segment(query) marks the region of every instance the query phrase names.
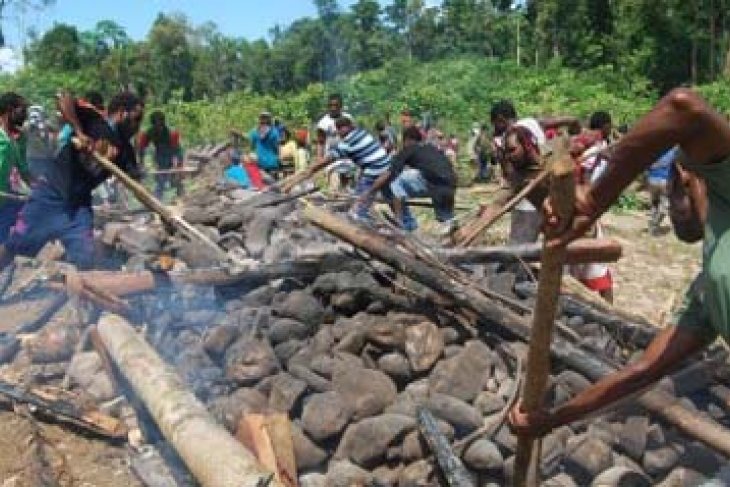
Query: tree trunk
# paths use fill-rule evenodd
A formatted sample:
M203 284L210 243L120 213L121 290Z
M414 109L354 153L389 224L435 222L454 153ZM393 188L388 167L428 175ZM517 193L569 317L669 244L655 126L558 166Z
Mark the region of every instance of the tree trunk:
M175 449L202 487L239 487L243 485L264 485L281 486L272 477L272 473L266 471L259 465L254 456L210 416L206 408L185 386L172 367L165 363L148 343L122 318L116 315L104 315L98 326L99 334L110 355L137 395L145 405L165 437Z

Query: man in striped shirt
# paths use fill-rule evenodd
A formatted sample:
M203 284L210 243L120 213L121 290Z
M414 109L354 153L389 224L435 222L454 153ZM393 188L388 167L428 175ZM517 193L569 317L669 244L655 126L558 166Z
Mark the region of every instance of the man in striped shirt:
M340 141L329 149L325 156L307 169L307 178L324 168L334 161L342 159L351 159L360 171L360 175L356 187L356 195L359 196L367 193L377 179L390 168L390 157L376 138L363 129L355 126L351 118L344 116L337 119L336 126ZM370 196L358 201L356 208L356 217L367 220L369 211L373 198Z

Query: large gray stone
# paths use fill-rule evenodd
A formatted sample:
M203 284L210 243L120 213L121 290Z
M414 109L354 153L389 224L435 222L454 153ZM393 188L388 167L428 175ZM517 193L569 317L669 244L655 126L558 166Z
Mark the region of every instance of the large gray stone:
M211 414L231 432L235 432L242 417L247 414L255 414L267 412L268 402L266 396L254 389L246 388L242 388L235 391L231 396L222 396L215 399L208 405Z
M368 418L349 426L345 432L336 453L336 458L347 458L366 468L372 468L384 461L389 447L397 442L408 432L416 427L416 420L409 416L390 414L384 414L379 416Z
M74 352L77 343L80 337L79 331L76 327L63 324L46 326L34 337L27 346L27 350L33 363L46 363L61 362L70 359Z
M368 484L372 477L370 473L346 460L332 462L329 466L326 477L326 487L349 487L364 486Z
M653 477L661 476L666 474L678 464L680 457L680 453L676 447L672 445L668 446L647 450L642 459L642 467L646 473Z
M341 395L352 414L355 421L371 416L377 415L395 400L397 393L396 386L389 377L380 371L361 368L343 363L336 367L333 376L333 388Z
M407 381L411 376L411 368L408 359L400 353L396 352L388 353L380 357L377 362L378 368L397 381Z
M76 385L92 397L98 402L103 402L111 400L115 397L114 385L106 372L103 368L102 361L96 352L83 352L75 354L69 366L67 373L71 381L72 385Z
M628 456L635 461L640 462L646 448L648 433L650 425L649 418L645 416L631 416L626 421L624 425L617 432L617 449L623 452Z
M336 435L340 433L348 423L350 418L350 412L340 395L337 392L332 391L309 396L304 406L302 417L302 424L303 428L314 440L321 441Z
M612 466L612 453L610 447L596 437L584 434L568 439L567 452L564 464L567 472L577 481L579 485L588 485L599 474Z
M369 327L366 332L366 336L367 340L376 345L385 349L393 349L404 350L406 339L406 330L403 324L399 322L395 322L391 321L386 318L386 320L375 323Z
M592 481L591 487L651 487L651 482L645 475L625 467L617 466L608 469L604 471Z
M307 388L307 383L287 373L280 373L270 379L272 379L271 390L269 394L269 406L276 411L289 413L293 410L297 402L302 396Z
M413 370L417 372L424 372L429 370L436 362L440 358L444 348L444 339L443 334L437 325L431 322L426 322L406 328L406 333L405 350Z
M436 393L427 397L422 403L434 416L447 422L454 427L457 439L464 436L479 428L482 424L482 417L477 410L465 402L455 397Z
M275 345L291 339L303 340L309 337L312 328L308 325L299 321L289 318L282 318L274 321L271 325L268 332L268 336L271 343Z
M433 483L436 476L436 472L432 463L425 460L420 460L405 467L400 473L398 483L399 487L429 487L433 485L438 485Z
M463 454L463 459L467 467L477 471L495 471L502 468L504 460L498 447L493 443L487 439L479 439L470 445Z
M326 392L332 390L332 383L325 378L319 375L302 365L291 365L288 370L292 375L304 381L310 389L316 392Z
M238 327L231 325L221 325L208 330L205 335L203 341L203 347L213 360L220 361L223 357L228 347L238 338L239 334Z
M287 295L283 301L274 306L274 310L278 316L294 319L310 326L320 326L325 312L324 307L316 298L306 291L293 291Z
M276 374L281 368L278 360L268 341L258 339L250 337L242 337L229 347L225 355L224 365L226 377L242 385L251 385L268 376Z
M485 344L479 341L472 341L467 343L463 349L458 354L451 358L442 360L437 363L429 379L432 391L449 395L468 402L472 402L483 389L487 379L490 363L491 352Z

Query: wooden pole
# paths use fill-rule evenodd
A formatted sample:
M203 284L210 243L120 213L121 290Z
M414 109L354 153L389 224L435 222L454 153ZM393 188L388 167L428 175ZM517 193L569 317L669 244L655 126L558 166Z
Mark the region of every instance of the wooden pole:
M567 152L561 154L557 154L550 167L550 200L563 228L558 228L550 232L546 232L540 267L540 277L537 287L537 298L532 318L530 345L527 355L527 366L524 389L522 395L522 406L526 412L533 412L542 407L550 369L550 351L560 288L561 279L565 262L566 250L564 246L548 246L549 238L557 235L572 221L575 202L575 181L573 160ZM532 453L534 438L522 435L518 439L515 463L514 485L520 487L527 485L530 468L536 468ZM535 473L535 479L539 479L539 473Z
M453 264L476 264L497 262L501 263L528 262L537 262L541 260L543 253L542 245L538 243L488 247L473 247L462 249L446 248L434 249L434 253L443 261ZM585 238L572 241L566 249L566 264L581 264L597 262L617 262L622 254L622 248L619 242L613 239L599 239Z
M114 176L128 189L134 194L137 199L153 212L157 213L164 222L179 230L189 238L199 241L212 251L222 262L229 262L237 265L241 263L236 261L219 246L205 235L186 221L180 216L174 214L161 202L156 198L141 184L132 178L118 166L102 155L94 151L92 154L99 165ZM77 146L82 145L78 139L74 138L73 143Z
M526 374L521 406L528 412L537 411L543 404L545 390L550 370L550 350L566 251L565 246L548 246L549 239L560 233L572 219L575 201L574 163L568 153L556 157L550 168L550 198L553 208L563 227L546 233L545 244L542 255L538 286L538 292L532 319L531 334L526 367ZM528 476L531 469L534 473L535 485L539 484L539 472L535 471L539 462L534 462L533 451L534 438L522 435L518 437L514 471L514 486L521 487L528 485Z
M136 394L145 405L165 437L171 444L202 487L232 487L266 485L281 486L257 461L253 454L247 450L219 424L214 420L205 407L187 388L171 366L165 363L154 350L123 318L116 315L104 315L98 325L98 333L110 355Z

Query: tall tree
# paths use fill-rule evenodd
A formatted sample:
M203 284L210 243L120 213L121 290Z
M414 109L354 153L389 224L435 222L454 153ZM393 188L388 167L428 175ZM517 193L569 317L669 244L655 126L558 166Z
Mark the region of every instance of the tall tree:
M155 97L164 102L169 100L173 94L182 95L183 99L189 99L192 87L192 73L194 60L188 40L191 30L186 18L178 14L171 15L159 14L150 31L147 38L154 77L152 87Z
M82 43L79 33L75 27L70 25L57 23L49 30L43 34L41 38L31 44L27 49L25 55L27 61L35 67L41 70L74 71L82 66Z

